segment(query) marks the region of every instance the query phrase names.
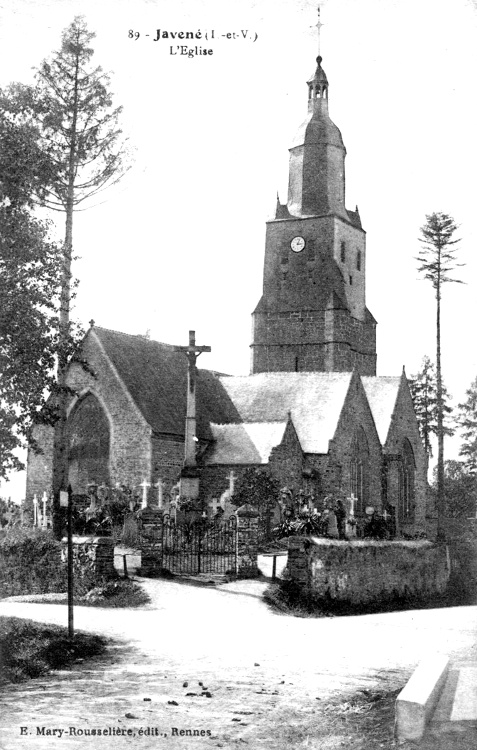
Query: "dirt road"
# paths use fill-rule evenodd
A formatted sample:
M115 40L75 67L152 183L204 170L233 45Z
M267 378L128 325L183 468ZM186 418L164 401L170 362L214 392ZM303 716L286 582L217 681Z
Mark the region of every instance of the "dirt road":
M448 653L456 660L476 660L476 607L413 611L340 618L302 619L273 614L260 599L265 583L248 581L207 588L166 581L143 580L152 602L140 610L75 609L75 627L105 634L121 641L105 660L15 687L2 696L0 747L4 750L66 746L70 748L157 748L180 749L248 746L255 748L318 748L316 741L319 702L337 690L341 693L375 686L395 688L403 685L416 663L427 654ZM0 615L28 617L43 622L66 624L65 606L0 602Z

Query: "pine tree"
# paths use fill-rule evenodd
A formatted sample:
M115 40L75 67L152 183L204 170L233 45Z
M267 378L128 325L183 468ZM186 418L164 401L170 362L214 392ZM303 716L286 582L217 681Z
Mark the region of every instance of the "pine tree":
M466 399L463 403L458 405L458 414L457 421L461 430L462 436L462 442L459 454L463 457L466 470L473 475L477 475L477 377L466 392Z
M422 247L417 259L419 264L418 271L423 274L425 279L430 281L435 291L436 301L436 396L438 453L437 464L437 539L442 542L445 538L444 521L445 507L444 484L444 406L441 357L441 313L442 285L449 282L463 283L459 280L451 278L450 274L461 264L456 263L454 246L460 241L454 238L457 227L453 218L443 213L434 213L426 216L426 223L421 228L421 236L419 237Z
M427 355L423 357L421 368L417 373L409 378L409 385L421 437L428 457L433 457L431 435L437 435L437 388L435 366ZM442 386L444 419L450 417L452 410L448 403L450 396L444 384ZM444 426L444 433L451 436L455 431L448 422Z
M66 489L67 479L66 411L69 391L66 385L66 369L71 352L72 334L70 316L72 289L73 229L73 215L79 204L83 204L117 182L127 169L127 148L119 123L122 107L113 107L113 98L110 89L110 78L102 69L92 64L93 50L91 43L96 35L89 31L83 17L79 16L63 31L61 47L50 59L43 62L37 72L35 88L16 86L16 100L21 103L23 112L27 114L39 129L44 146L56 166L56 178L42 199L47 207L65 213L65 232L63 251L59 323L59 338L56 394L57 420L55 424L55 442L53 467L54 531L59 534L58 514L60 490Z

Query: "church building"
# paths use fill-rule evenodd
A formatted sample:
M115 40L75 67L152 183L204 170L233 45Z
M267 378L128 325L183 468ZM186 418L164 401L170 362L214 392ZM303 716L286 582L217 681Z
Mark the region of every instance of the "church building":
M425 530L427 460L421 440L405 373L392 377L376 376L376 322L366 306L366 239L358 210L347 210L345 203L345 148L340 131L328 116L329 84L319 56L315 72L307 83L307 114L290 147L288 203L277 202L275 217L267 222L262 296L253 314L252 366L250 376L229 376L188 365L185 349L92 325L68 369L67 382L73 392L68 408L69 480L75 494L85 493L90 483L135 488L150 506L166 508L182 475L197 478L196 499L211 514L232 495L237 481L248 468L263 469L290 491L303 490L318 503L331 494L354 498L356 516L364 515L368 506L394 516L398 533L414 534ZM43 453L29 453L26 499L51 488L53 437L51 427L37 426L35 435Z

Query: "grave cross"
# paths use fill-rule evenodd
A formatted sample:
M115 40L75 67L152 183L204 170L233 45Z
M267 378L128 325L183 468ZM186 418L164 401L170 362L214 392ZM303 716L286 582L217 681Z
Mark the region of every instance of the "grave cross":
M139 486L142 488L143 493L142 494L142 509L147 508L148 489L151 485L144 480L143 481Z
M220 500L216 498L212 498L212 499L208 504L208 508L212 509L211 510L212 515L216 514L219 508L223 508Z
M350 500L350 518L354 518L355 514L355 507L357 500L357 498L355 498L354 493L351 493Z
M157 494L158 508L161 509L163 508L163 491L164 489L163 482L162 478L158 478L158 479L154 486L155 487L157 488Z
M47 510L46 510L48 498L46 492L44 492L42 498L43 509L42 512L42 527L44 531L47 527Z
M232 469L228 477L229 479L229 491L231 497L234 493L235 481L238 478L234 473Z

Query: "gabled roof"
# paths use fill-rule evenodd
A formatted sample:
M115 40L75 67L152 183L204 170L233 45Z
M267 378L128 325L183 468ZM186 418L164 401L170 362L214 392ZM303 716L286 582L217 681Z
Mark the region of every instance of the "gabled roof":
M94 326L86 335L97 338L109 359L144 417L154 432L184 436L187 388L187 360L184 354L176 351L174 346L147 339L141 336L135 336ZM197 434L200 439L211 440L210 422L238 422L239 418L216 373L206 370L198 370L197 383Z
M204 464L267 464L273 448L281 443L287 423L283 422L270 422L231 424L212 424L211 427L214 443L205 456Z
M302 448L305 453L328 453L329 442L334 436L342 409L351 381L352 373L339 373L283 372L281 373L262 373L249 376L223 376L220 380L239 416L245 422L282 422L287 420L289 411Z
M391 423L391 418L394 411L401 384L401 377L389 376L366 376L361 378L374 420L380 441L383 446L385 445Z

